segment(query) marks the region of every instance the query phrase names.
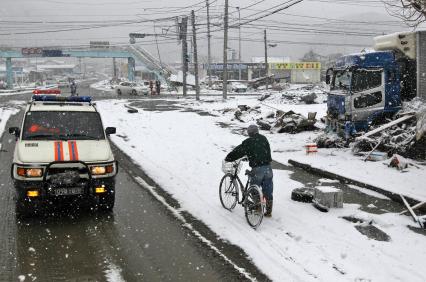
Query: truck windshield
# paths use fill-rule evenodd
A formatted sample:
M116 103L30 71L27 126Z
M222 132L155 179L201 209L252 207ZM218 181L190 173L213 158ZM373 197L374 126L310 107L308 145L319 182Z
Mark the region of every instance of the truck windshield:
M348 70L343 70L339 71L335 71L334 74L333 78L333 82L331 85L331 90L344 90L348 91L350 90L350 86L352 74L352 72Z
M379 87L382 85L382 76L383 70L379 69L358 69L354 71L352 78L352 91L354 92L358 92L362 91Z
M27 112L24 123L22 139L25 140L97 140L105 138L103 128L99 114L95 112L74 112L50 111L48 112L38 111Z

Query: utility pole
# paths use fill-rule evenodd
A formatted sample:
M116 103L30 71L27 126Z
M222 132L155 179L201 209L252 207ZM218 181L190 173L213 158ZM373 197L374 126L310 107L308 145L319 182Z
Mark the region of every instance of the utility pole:
M228 37L228 0L225 0L225 5L224 24L224 41L223 60L223 99L227 99L227 74L228 76L227 69L227 61Z
M79 62L79 64L80 76L83 72L82 65L82 58L80 57L78 58Z
M183 64L182 68L183 76L183 96L187 96L187 82L188 62L188 56L187 35L187 25L188 17L184 17L182 18L181 29L182 49L182 56Z
M113 75L115 81L117 78L117 70L116 63L116 59L114 56L113 61Z
M196 31L195 20L195 14L194 10L191 11L192 21L193 36L194 64L195 86L196 96L196 100L199 100L200 98L199 76L198 69L198 62L197 43Z
M266 79L266 90L268 90L269 76L268 77L269 72L268 59L268 54L267 50L268 46L267 43L267 37L266 28L264 31L264 37L265 53L265 63Z
M211 43L210 24L210 11L209 0L206 0L207 14L207 29L208 47L208 63L207 68L208 80L208 84L210 88L212 87L211 74Z
M239 16L239 52L238 50L239 54L239 80L243 79L242 78L241 73L242 54L241 53L241 18L240 7L237 7L238 12Z

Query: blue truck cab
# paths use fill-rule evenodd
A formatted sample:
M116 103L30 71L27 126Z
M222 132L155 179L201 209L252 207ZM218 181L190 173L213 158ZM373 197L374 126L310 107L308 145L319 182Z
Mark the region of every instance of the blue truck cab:
M367 130L369 124L382 117L396 113L401 109L400 84L400 73L398 65L396 61L394 52L390 51L381 51L379 52L373 52L349 55L342 57L337 60L333 69L330 84L330 92L327 99L327 116L330 121L330 125L335 128L343 125L345 121L352 121L357 131L363 130Z
M402 108L402 101L411 99L423 92L424 85L422 73L417 71L424 67L422 63L425 50L419 49L422 45L418 42L424 43L425 32L399 33L375 38L375 51L365 52L343 56L336 60L334 67L327 70L326 82L331 86L327 101L327 128L341 133L349 121L357 131L367 131L371 124L393 116Z

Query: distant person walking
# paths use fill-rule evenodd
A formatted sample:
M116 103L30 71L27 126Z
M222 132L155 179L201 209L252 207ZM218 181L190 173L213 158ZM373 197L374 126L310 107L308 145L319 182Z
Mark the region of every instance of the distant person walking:
M161 82L158 80L157 79L155 83L156 85L156 91L157 95L160 95L161 87Z
M153 92L154 84L152 80L150 80L149 85L150 90L150 94L153 95Z
M71 96L78 96L77 93L77 85L74 80L71 82L70 88L71 92Z

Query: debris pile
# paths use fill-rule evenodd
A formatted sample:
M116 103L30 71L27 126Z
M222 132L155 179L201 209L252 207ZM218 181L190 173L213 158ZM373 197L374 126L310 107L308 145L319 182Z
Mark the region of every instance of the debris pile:
M315 127L316 119L316 113L310 113L308 117L303 116L302 114L291 111L286 112L279 110L266 112L262 114L260 106L257 106L252 108L246 105L239 105L237 109L232 109L228 108L223 110L222 113L234 112L234 118L239 121L244 123L252 121L255 121L261 130L267 130L276 133L295 133L318 129Z
M307 85L294 85L285 87L278 93L273 94L269 93L263 95L258 99L261 101L265 101L265 100L280 104L280 103L291 104L308 104L325 103L327 96L327 91L323 85L314 85L311 84Z
M285 112L278 110L273 117L274 121L272 123L268 123L272 126L271 130L278 133L296 133L304 131L314 130L316 129L315 124L316 123L315 114L311 120L298 113L291 111ZM258 123L260 127L264 120L259 118ZM260 120L260 124L259 121Z
M424 104L417 101L413 101L404 107L404 111L398 115L401 116L396 120L390 122L368 132L356 140L353 145L353 150L355 153L362 152L369 152L375 150L388 153L389 156L396 154L409 158L417 160L426 160L426 107Z
M324 133L315 138L314 141L317 145L318 148L341 148L345 147L346 143L345 140L336 134L332 134Z
M379 126L373 127L366 133L358 137L354 140L346 140L335 133L325 133L317 137L314 141L319 148L339 148L348 147L349 143L354 154L366 155L366 160L379 160L385 157L383 153L389 157L395 155L416 160L426 160L426 106L424 102L416 99L404 105L404 110L400 112L395 120L391 120Z

